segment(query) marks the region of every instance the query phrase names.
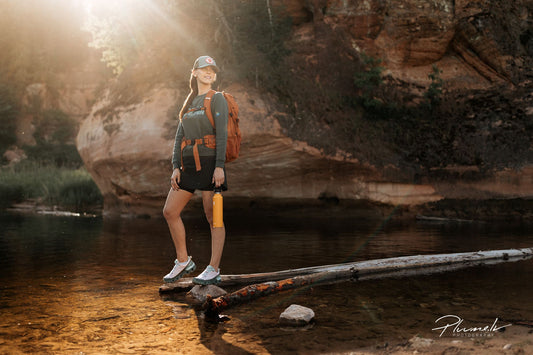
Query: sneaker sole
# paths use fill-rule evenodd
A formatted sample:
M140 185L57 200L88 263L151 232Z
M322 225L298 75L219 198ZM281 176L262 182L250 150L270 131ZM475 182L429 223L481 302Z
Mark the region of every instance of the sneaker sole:
M174 277L172 278L163 278L164 282L169 283L174 282L178 280L183 276L190 273L194 272L196 270L196 266L194 262L192 261L191 261L184 270Z
M221 278L220 275L219 275L214 278L209 280L205 280L197 278L193 278L193 282L194 284L203 285L215 285L220 283L221 282Z

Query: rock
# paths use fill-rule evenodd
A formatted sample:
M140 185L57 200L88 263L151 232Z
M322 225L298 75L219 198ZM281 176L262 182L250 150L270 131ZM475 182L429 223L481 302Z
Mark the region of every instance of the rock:
M10 164L15 164L26 158L26 154L25 154L24 150L21 149L17 147L14 147L11 149L6 150L3 156Z
M227 292L221 288L215 285L208 285L204 286L200 285L196 285L186 295L187 299L193 303L198 303L200 304L205 302L208 295L214 298L221 296L226 294Z
M487 89L511 78L508 56L518 59L519 53L506 53L507 33L488 20L492 10L503 15L505 2L498 4L480 1L369 0L365 1L315 0L277 0L272 2L294 20L288 40L292 55L286 59L294 76L298 78L304 73L318 73L312 77L320 87L329 88L327 80L321 72L326 66L328 74L336 71L327 64L337 62L348 68L358 63L358 53L364 52L373 57L383 59L384 76L413 88L415 94L431 84L430 73L434 64L438 66L447 89ZM317 199L325 195L338 200L366 200L395 205L416 205L444 199L532 198L532 165L526 165L519 170L498 171L484 179L431 179L423 176L422 183L410 183L415 179L395 161L381 168L378 162L369 163L362 154L359 161L346 153L341 145L335 153L327 154L313 146L330 138L327 124L319 129L324 138L311 139L316 132L311 131L293 138L299 129L286 126L286 122L294 121L293 111L289 105L285 106L276 97L244 84L234 83L224 89L234 95L239 105L243 138L240 158L227 166L229 190L225 193L227 197ZM128 92L103 93L96 101L90 113L81 125L77 139L77 148L88 170L104 196L104 214L161 216L161 211L170 186L172 145L177 124L175 115L186 93L184 86L177 90L175 85L158 81L149 83L136 100L125 101ZM85 113L87 103L76 96L92 98L79 89L66 108L77 115ZM329 84L353 90L353 76L342 75ZM526 10L521 21L511 21L517 16L513 11L508 14L510 21L504 21L518 33L520 23L530 17ZM45 95L42 86L29 87L28 96ZM533 114L530 101L523 103L525 112ZM18 130L29 136L29 127ZM518 0L516 8L523 8L523 0Z
M170 188L171 161L173 140L178 123L171 118L168 112L175 104L175 98L179 93L173 90L157 87L145 94L145 100L137 104L116 107L109 95L104 95L93 107L91 114L83 122L78 133L76 145L87 169L98 186L104 198L104 214L109 215L161 215L163 201Z
M255 89L236 84L226 89L238 99L243 137L240 157L226 167L230 187L224 196L316 199L325 195L343 199L365 199L387 203L415 204L438 200L442 197L430 186L381 181L382 177L374 168L344 156L342 152L335 156L328 156L304 142L291 139L284 134L276 116L284 115L277 111ZM171 161L173 141L177 124L171 116L172 107L176 105L175 98L184 95L169 88L156 87L145 94L144 101L135 105L113 107L112 99L105 96L94 106L91 115L82 122L77 138L77 147L88 171L98 186L104 198L104 215L137 216L141 215L160 216L164 201L170 187ZM264 184L255 183L263 177Z
M512 348L512 344L505 344L507 345L503 346L503 350L508 350Z
M427 348L433 344L434 340L420 337L419 336L415 336L409 340L409 342L412 348L417 349Z
M280 316L279 320L282 325L295 326L303 326L308 324L316 316L313 310L309 308L294 304L286 309Z

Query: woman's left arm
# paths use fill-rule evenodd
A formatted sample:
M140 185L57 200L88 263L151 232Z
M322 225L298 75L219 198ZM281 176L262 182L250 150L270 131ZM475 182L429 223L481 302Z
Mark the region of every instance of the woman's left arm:
M225 179L224 170L224 166L225 160L227 139L228 109L227 102L222 93L216 93L213 99L213 103L211 107L213 116L215 122L216 144L216 165L213 175L213 182L217 188L218 187L223 184Z
M224 168L226 149L227 140L228 108L227 102L222 93L216 93L213 98L213 103L211 107L213 116L215 122L216 144L216 167Z

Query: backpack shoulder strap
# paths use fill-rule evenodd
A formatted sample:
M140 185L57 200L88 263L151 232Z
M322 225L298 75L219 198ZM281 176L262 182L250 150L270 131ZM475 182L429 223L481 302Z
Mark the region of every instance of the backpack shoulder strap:
M207 93L205 98L204 99L204 103L203 105L205 109L205 112L213 128L215 127L215 124L213 116L211 109L211 102L213 97L216 92L217 91L210 89Z

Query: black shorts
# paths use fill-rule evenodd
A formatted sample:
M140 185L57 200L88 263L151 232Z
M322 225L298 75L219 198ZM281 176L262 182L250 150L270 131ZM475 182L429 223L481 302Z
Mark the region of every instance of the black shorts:
M195 161L193 156L183 156L183 165L181 172L179 187L184 190L193 193L197 190L204 191L213 191L215 187L214 183L212 181L215 168L215 156L200 156L201 167L201 171L196 171ZM224 182L220 187L222 191L227 191L227 176L224 168L224 174L225 178Z

